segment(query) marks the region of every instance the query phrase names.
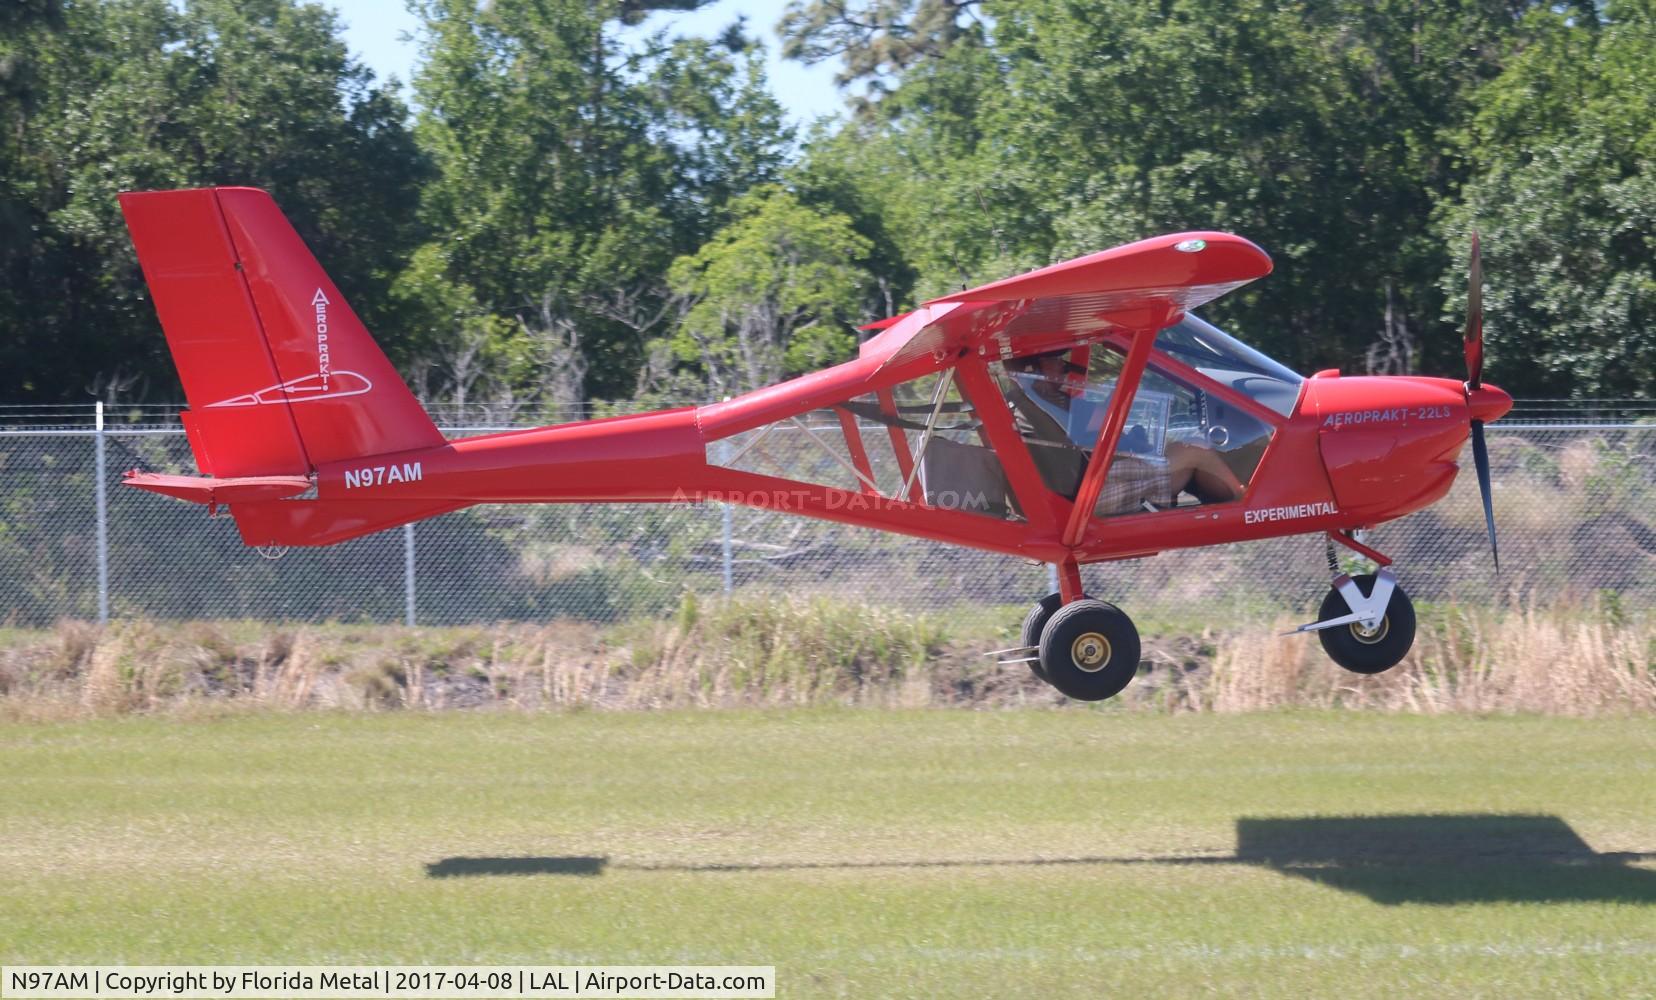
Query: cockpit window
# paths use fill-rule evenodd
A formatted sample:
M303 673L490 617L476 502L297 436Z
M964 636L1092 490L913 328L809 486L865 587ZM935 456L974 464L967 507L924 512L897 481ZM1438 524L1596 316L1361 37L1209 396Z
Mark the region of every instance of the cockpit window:
M1049 428L1046 436L1055 440L1064 438L1077 447L1090 448L1096 441L1116 385L1124 359L1118 351L1106 345L1097 345L1008 360L1003 367L1019 393L1013 400L1014 409L1024 421L1046 422L1032 410L1041 410L1061 434Z
M1074 499L1109 406L1124 359L1116 349L1103 344L1046 352L1041 354L1005 360L1001 387L1037 468L1048 488L1067 498Z
M1125 425L1093 512L1100 517L1155 512L1189 505L1227 502L1242 499L1274 431L1272 426L1214 392L1186 381L1153 359L1141 377L1128 406ZM1098 344L1009 359L1004 363L1001 385L1038 472L1051 490L1074 500L1118 384L1125 358L1113 345Z
M1303 381L1301 376L1256 350L1238 341L1196 316L1188 315L1184 320L1159 332L1155 344L1156 349L1286 417L1291 416Z

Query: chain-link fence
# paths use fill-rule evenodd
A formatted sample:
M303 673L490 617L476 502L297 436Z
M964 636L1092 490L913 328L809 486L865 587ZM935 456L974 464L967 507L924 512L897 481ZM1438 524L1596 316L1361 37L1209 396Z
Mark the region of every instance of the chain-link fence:
M0 626L40 626L64 617L452 623L570 618L598 621L665 613L690 595L764 591L838 596L921 610L1020 605L1053 588L1049 566L780 513L710 505L486 505L323 549L291 549L275 560L242 546L230 517L206 519L201 508L117 486L127 468L195 472L182 431L150 409L123 410L101 426L86 408L9 410L0 426ZM1401 579L1416 599L1488 602L1559 598L1608 601L1633 611L1656 606L1656 474L1656 426L1639 420L1568 422L1564 411L1534 409L1551 421L1506 420L1489 428L1503 571L1497 577L1490 563L1475 480L1464 474L1445 502L1373 531L1370 542L1396 559ZM1210 607L1215 616L1303 609L1326 590L1328 578L1321 535L1186 551L1085 568L1088 590L1135 610L1149 606ZM810 451L809 442L779 433L773 452ZM503 428L452 425L450 436Z

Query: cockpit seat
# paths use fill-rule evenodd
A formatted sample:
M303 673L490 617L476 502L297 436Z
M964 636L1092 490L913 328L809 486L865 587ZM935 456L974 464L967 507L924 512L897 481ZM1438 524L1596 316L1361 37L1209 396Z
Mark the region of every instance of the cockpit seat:
M926 502L937 507L960 510L1005 518L1011 507L1009 486L1000 462L990 448L956 442L942 437L932 437L921 460L920 479Z

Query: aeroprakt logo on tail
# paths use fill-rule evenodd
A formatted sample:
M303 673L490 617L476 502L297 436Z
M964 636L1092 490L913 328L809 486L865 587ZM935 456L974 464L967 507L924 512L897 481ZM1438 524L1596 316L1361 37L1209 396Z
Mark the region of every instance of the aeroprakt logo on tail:
M329 388L326 375L321 372L267 387L257 391L232 397L207 405L208 408L248 406L287 403L298 403L354 396L369 392L374 386L369 379L357 372L342 370L332 373L333 387Z
M292 403L348 397L366 393L374 387L370 379L356 372L347 370L333 371L331 367L328 308L332 303L318 286L311 301L314 313L317 359L317 373L209 404L208 407L235 407L282 403Z
M328 321L327 308L330 302L319 286L312 300L315 313L315 328L317 340L318 372L321 382L321 392L328 392L330 376L330 358L328 340Z

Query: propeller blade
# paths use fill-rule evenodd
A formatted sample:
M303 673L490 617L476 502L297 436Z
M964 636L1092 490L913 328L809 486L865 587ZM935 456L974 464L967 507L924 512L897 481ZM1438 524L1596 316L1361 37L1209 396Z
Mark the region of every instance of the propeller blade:
M1471 420L1471 437L1475 467L1483 504L1487 528L1495 569L1499 573L1499 558L1492 504L1492 491L1489 462L1484 433L1484 422L1479 420Z
M1482 279L1480 243L1478 232L1474 230L1472 234L1469 285L1467 305L1467 323L1464 336L1464 345L1469 389L1480 388L1483 366L1483 330Z

